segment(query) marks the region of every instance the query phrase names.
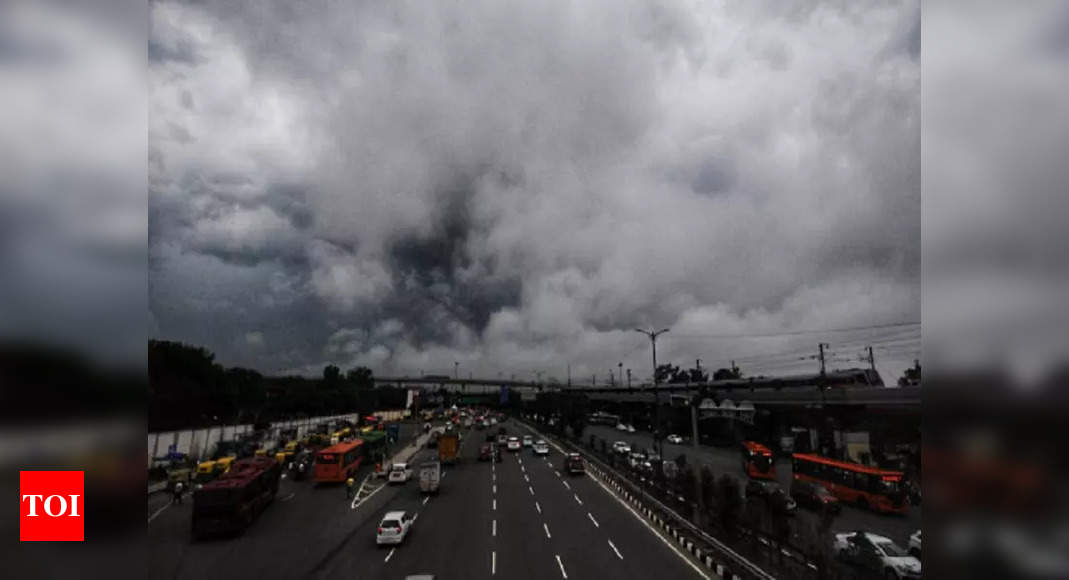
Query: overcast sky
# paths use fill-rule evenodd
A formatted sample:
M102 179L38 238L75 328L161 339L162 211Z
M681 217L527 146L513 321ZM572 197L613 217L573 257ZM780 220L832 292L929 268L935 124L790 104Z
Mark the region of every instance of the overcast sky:
M874 344L877 369L891 383L919 356L920 336L920 321L920 12L918 2L667 1L362 3L228 1L191 3L153 2L149 43L149 292L151 336L206 346L224 363L272 372L320 373L324 364L368 365L379 375L421 372L483 376L554 377L604 382L620 362L638 377L650 376L650 344L634 327L672 327L658 342L658 361L718 368L734 358L747 375L814 371L818 342L829 342L833 368L860 366L863 346Z

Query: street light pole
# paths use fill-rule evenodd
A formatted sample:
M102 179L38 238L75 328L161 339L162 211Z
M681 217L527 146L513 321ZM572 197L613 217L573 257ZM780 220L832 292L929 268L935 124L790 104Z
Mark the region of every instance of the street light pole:
M653 373L652 386L653 396L653 402L655 410L655 423L653 431L653 439L656 450L663 460L663 447L660 441L661 419L660 407L657 394L657 383L656 338L660 335L669 332L670 328L665 328L658 331L638 329L635 330L649 337L651 342L652 351Z

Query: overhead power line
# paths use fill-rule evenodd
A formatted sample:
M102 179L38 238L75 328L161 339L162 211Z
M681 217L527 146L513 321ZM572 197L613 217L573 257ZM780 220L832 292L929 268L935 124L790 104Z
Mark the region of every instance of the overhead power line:
M809 334L847 332L921 325L917 322L904 322L862 326L820 329L809 329L788 331L761 333L710 334L673 334L666 338L671 340L680 339L720 339L743 338L756 338L789 336Z

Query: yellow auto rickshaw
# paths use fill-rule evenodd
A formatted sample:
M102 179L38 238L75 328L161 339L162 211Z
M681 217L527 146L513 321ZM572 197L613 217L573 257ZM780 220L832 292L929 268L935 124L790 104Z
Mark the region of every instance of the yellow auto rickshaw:
M254 456L260 457L263 456L267 456L267 450L263 448L255 449Z
M195 481L202 484L212 480L217 476L216 467L217 461L209 460L198 463L195 477Z
M236 456L228 456L220 458L215 461L215 471L216 475L224 473L229 470L233 462L237 459Z

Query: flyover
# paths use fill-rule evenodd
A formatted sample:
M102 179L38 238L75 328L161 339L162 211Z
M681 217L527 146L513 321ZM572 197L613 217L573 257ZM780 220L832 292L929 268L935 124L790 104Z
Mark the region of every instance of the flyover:
M808 406L817 405L915 408L921 406L921 389L920 385L900 387L872 386L865 385L821 387L814 384L794 386L768 387L765 382L730 381L705 383L660 384L655 387L648 383L631 387L613 387L569 386L557 383L495 379L428 377L374 377L375 384L424 388L444 387L448 390L476 393L488 393L504 387L521 392L539 392L548 391L569 392L586 395L590 400L623 403L653 403L655 395L661 404L671 404L673 399L689 399L697 396L721 399L747 400L758 406Z

